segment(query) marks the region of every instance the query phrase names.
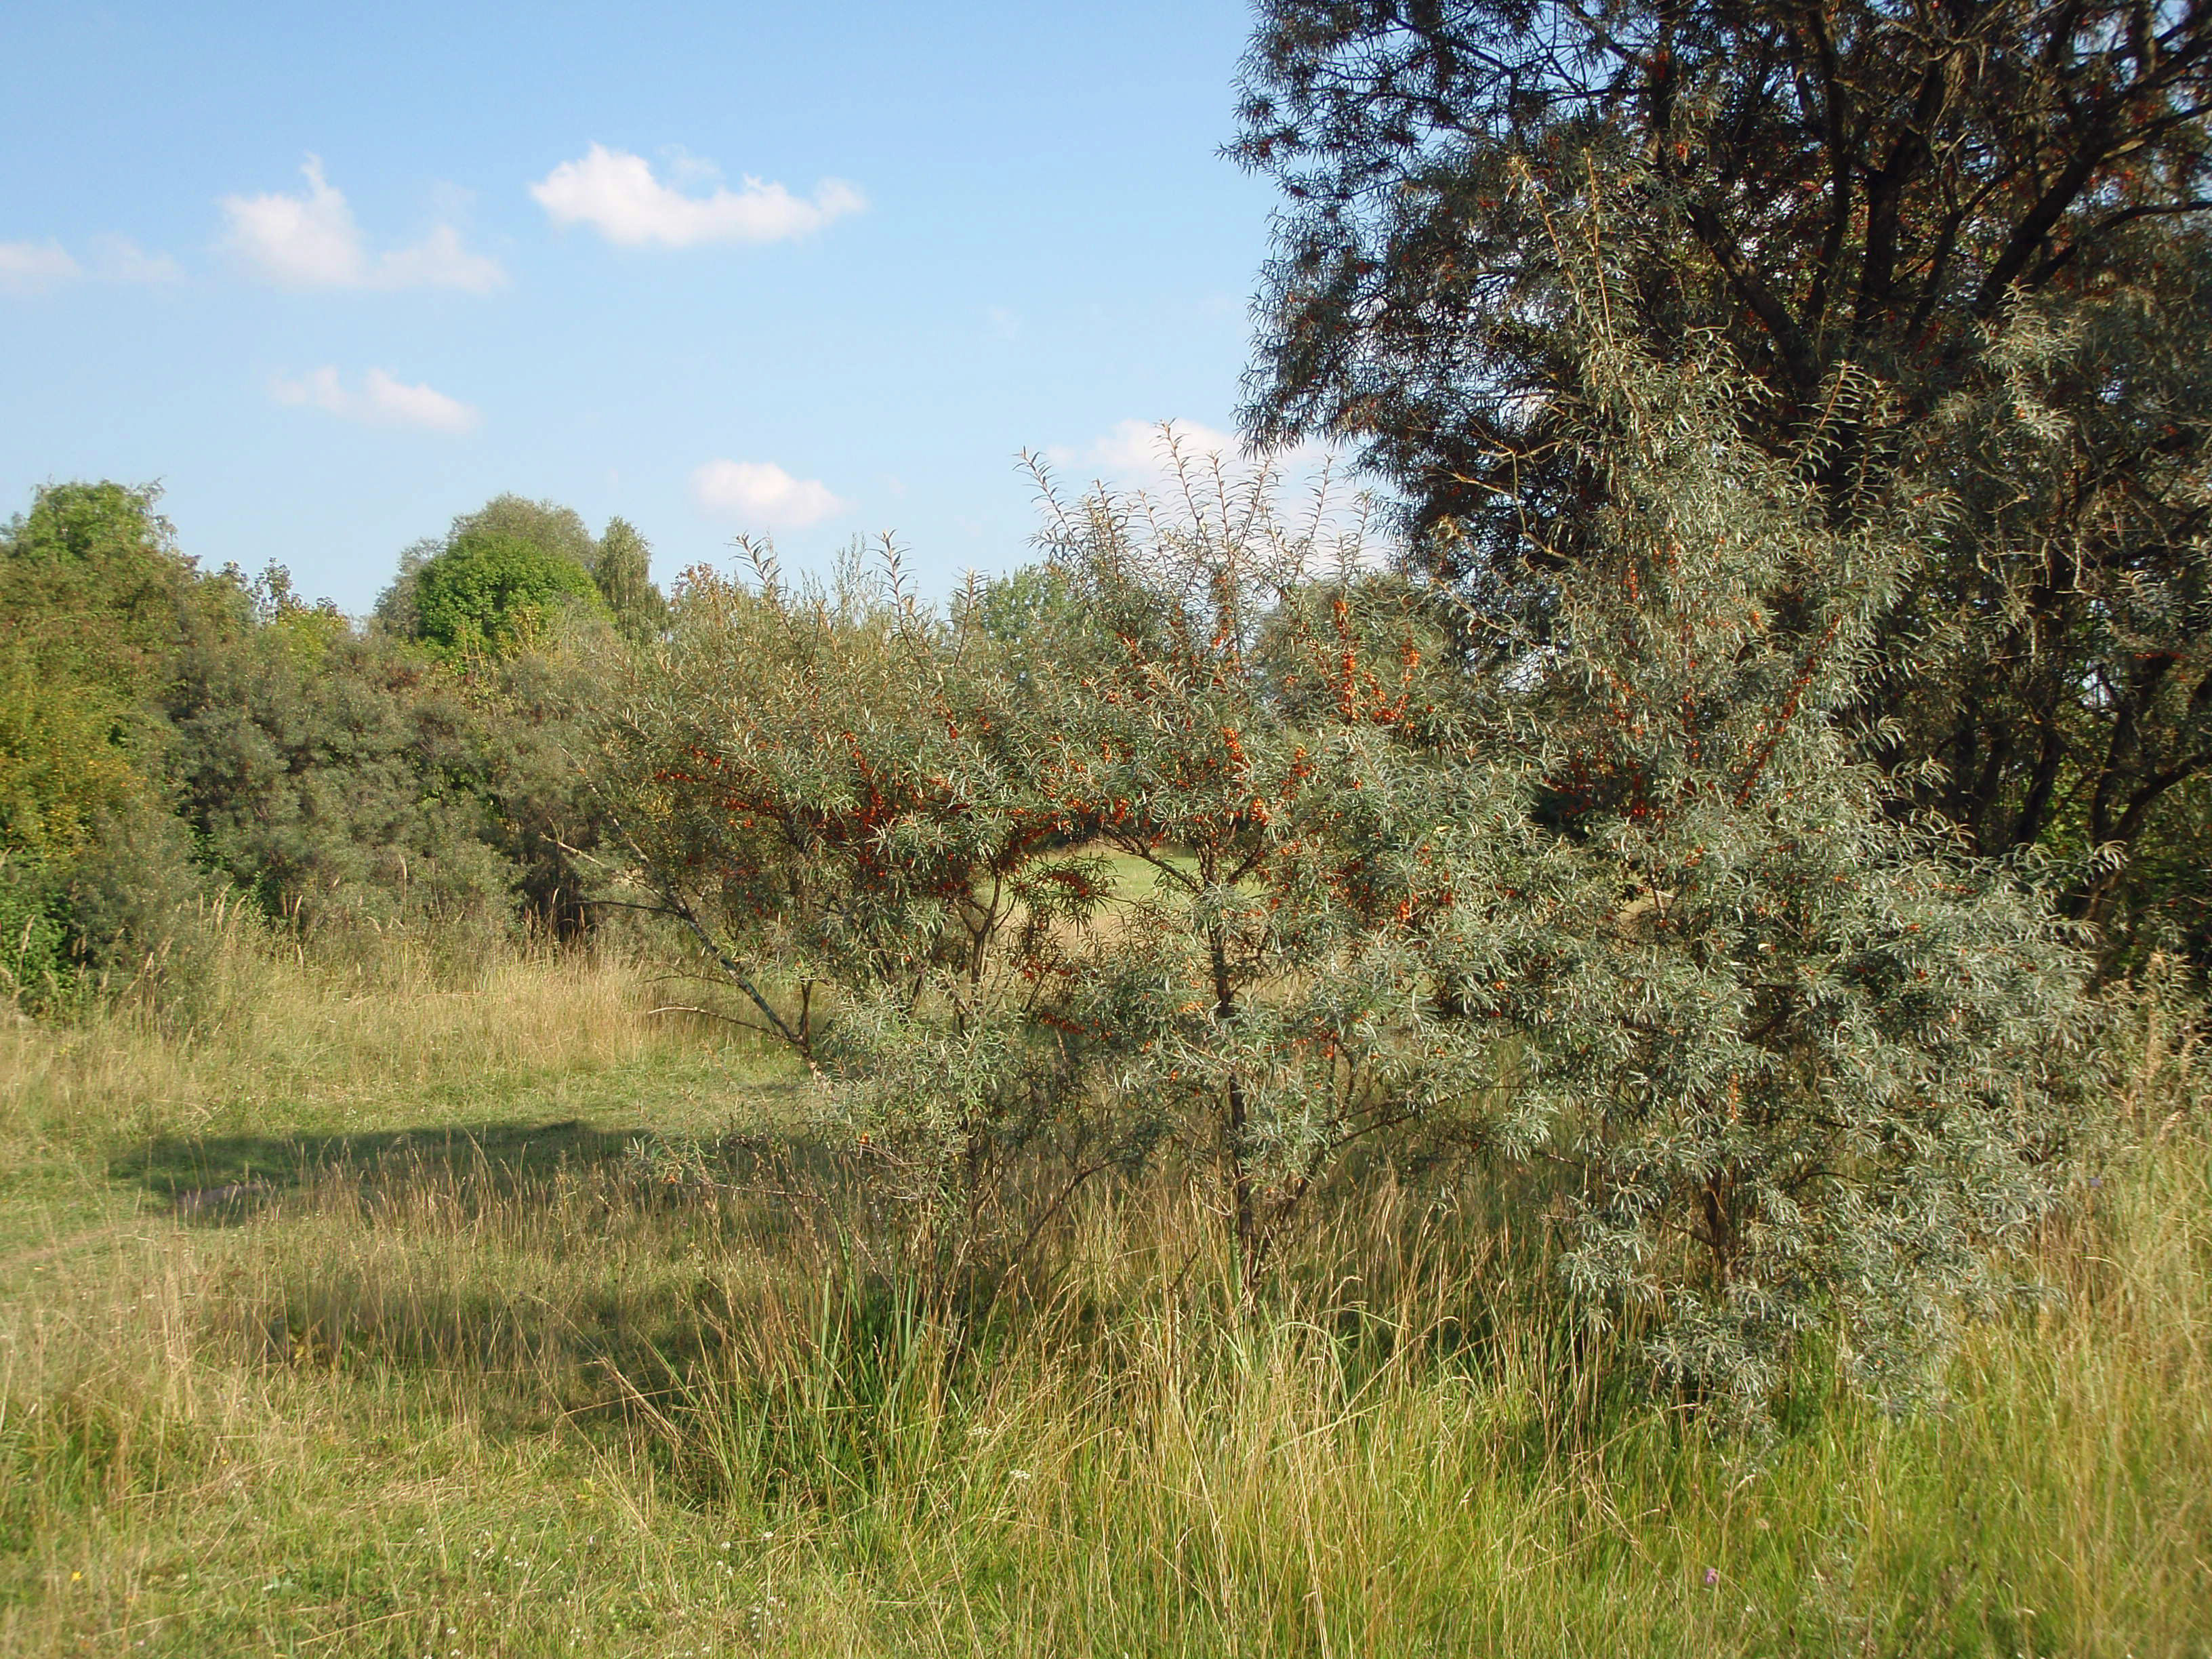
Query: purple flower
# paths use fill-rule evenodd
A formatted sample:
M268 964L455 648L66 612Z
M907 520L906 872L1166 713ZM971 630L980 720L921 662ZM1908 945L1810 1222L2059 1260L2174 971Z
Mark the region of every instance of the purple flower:
M1720 1579L1719 1569L1709 1565L1705 1573L1704 1583L1707 1589L1714 1589L1718 1585Z

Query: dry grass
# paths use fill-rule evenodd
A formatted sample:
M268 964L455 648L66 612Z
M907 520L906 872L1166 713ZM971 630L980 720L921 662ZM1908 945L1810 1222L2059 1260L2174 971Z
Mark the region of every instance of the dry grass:
M624 962L542 957L457 972L403 958L346 969L239 962L236 1015L194 1043L135 1024L0 1032L0 1124L13 1167L0 1202L0 1650L12 1654L1397 1653L2212 1654L2212 1167L2164 1044L2131 1094L2142 1150L2112 1168L2047 1251L2063 1297L1975 1332L1941 1413L1892 1421L1805 1375L1778 1443L1754 1456L1636 1392L1558 1319L1542 1237L1504 1228L1494 1193L1376 1180L1304 1238L1280 1292L1261 1314L1236 1314L1215 1217L1170 1185L1094 1196L1019 1300L982 1325L936 1315L871 1244L881 1232L830 1164L718 1143L714 1132L787 1122L788 1076L743 1042L645 1016L655 988Z

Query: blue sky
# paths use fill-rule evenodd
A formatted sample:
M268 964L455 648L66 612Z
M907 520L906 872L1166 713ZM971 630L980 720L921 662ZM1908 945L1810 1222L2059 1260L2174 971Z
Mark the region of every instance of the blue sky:
M365 610L406 545L503 489L630 518L654 544L656 575L724 557L737 531L772 532L788 563L820 567L853 534L896 531L927 587L1024 561L1036 513L1015 453L1048 449L1069 474L1140 479L1158 420L1226 432L1249 349L1249 299L1266 246L1269 191L1216 154L1233 133L1233 78L1249 16L1229 0L1097 5L284 6L18 4L8 26L9 96L0 103L0 511L20 511L41 482L83 477L161 482L184 548L206 564L285 562L305 590Z

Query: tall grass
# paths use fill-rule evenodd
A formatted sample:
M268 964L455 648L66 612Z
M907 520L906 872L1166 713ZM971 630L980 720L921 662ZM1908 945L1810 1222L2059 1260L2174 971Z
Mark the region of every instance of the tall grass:
M239 963L246 1015L189 1039L134 1021L0 1032L0 1097L15 1170L0 1194L10 1249L0 1285L0 1651L30 1654L1570 1653L2190 1654L2212 1652L2212 1170L2167 1023L2141 1025L2125 1146L2044 1249L2053 1295L1974 1329L1937 1411L1886 1418L1808 1364L1769 1447L1712 1439L1694 1415L1638 1391L1621 1335L1598 1343L1562 1317L1543 1224L1480 1180L1372 1176L1313 1217L1260 1307L1241 1306L1221 1223L1197 1190L1167 1181L1089 1193L1018 1285L957 1316L905 1273L866 1190L784 1137L786 1076L743 1042L643 1013L661 999L635 963L548 954L478 964Z

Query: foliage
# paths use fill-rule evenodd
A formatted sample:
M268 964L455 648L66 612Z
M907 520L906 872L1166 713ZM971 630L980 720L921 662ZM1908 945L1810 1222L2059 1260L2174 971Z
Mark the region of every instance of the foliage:
M471 715L456 684L433 664L342 632L325 636L280 622L240 635L200 641L185 653L168 705L181 809L211 866L253 897L270 917L310 929L349 917L388 925L412 917L478 924L497 915L514 872L485 842Z
M1468 1103L1467 1083L1489 1035L1434 1016L1426 963L1397 917L1379 915L1340 837L1345 814L1374 779L1390 727L1418 728L1430 714L1440 637L1395 585L1367 575L1359 526L1335 527L1323 504L1302 525L1284 520L1265 470L1240 478L1176 454L1177 500L1093 496L1070 508L1046 491L1051 569L1073 600L1051 643L1031 764L1071 831L1139 863L1153 878L1073 973L1064 1018L1084 1035L1122 1109L1152 1115L1217 1178L1249 1295L1296 1209L1353 1144Z
M174 982L189 948L167 906L198 896L185 848L160 831L164 729L153 703L180 633L221 605L222 581L202 577L176 550L169 525L155 513L158 490L105 483L49 485L0 536L0 985L21 1006L57 1009L71 1000L85 973L103 977L129 958L125 980L148 986Z
M767 549L757 549L752 587L695 569L678 592L666 645L639 663L605 729L615 816L655 908L681 920L740 988L763 1028L849 1079L838 1106L852 1131L868 1133L933 1223L950 1207L968 1218L951 1243L957 1255L975 1232L1029 1225L993 1212L1005 1160L1064 1129L1084 1139L1064 1048L1030 1018L1057 989L1064 945L1057 927L1082 927L1103 895L1096 859L1063 851L1067 826L1026 771L1036 711L1004 666L1004 641L984 622L1006 610L971 598L947 618L925 612L903 591L893 549L880 580L849 562L830 588L787 583ZM825 1048L820 1021L833 994L849 1012ZM767 991L786 983L796 999L780 1008Z
M1586 1307L1660 1311L1654 1354L1680 1383L1752 1413L1778 1389L1796 1344L1832 1329L1859 1380L1888 1398L1912 1393L1963 1309L1982 1304L2067 1187L2075 1134L2097 1079L2083 968L2030 863L2007 866L1965 856L1954 836L1888 812L1881 775L1853 757L1839 720L1877 662L1877 628L1921 557L1914 510L1838 532L1808 482L1818 453L1787 466L1735 436L1743 387L1720 357L1685 371L1607 337L1595 296L1571 434L1603 500L1542 635L1523 635L1511 678L1471 683L1474 744L1372 797L1362 850L1401 891L1455 1002L1495 1033L1496 1142L1562 1161L1574 1191L1570 1275ZM1517 813L1498 786L1509 769L1522 777Z
M624 518L611 518L600 539L592 567L594 582L622 634L635 644L645 644L656 636L667 620L667 602L650 580L650 547L642 536Z
M81 997L133 1001L166 1025L188 1030L216 1011L215 959L221 949L221 884L210 881L186 824L156 800L143 799L100 823L96 838L70 866L61 893L67 917L70 966L77 969Z
M1602 485L1570 433L1579 330L1568 220L1624 268L1613 320L1662 360L1688 362L1717 334L1758 385L1732 411L1744 435L1779 458L1821 434L1815 477L1826 513L1845 525L1896 477L1953 507L1880 629L1880 671L1848 714L1871 727L1864 750L1899 787L1899 811L1938 810L1988 855L2042 842L2127 848L2156 825L2155 802L2212 761L2212 659L2205 656L2205 459L2212 416L2203 371L2212 19L2200 6L2033 3L2010 7L1632 3L1590 11L1533 9L1515 0L1413 9L1381 0L1276 0L1264 8L1246 70L1241 159L1284 189L1250 414L1266 438L1319 432L1364 443L1368 463L1405 491L1425 556L1492 614L1541 617L1555 568L1587 548ZM2110 865L2076 878L2076 914L2121 925Z
M449 580L476 555L475 575L521 544L485 544L477 520L511 523L547 538L581 530L573 514L502 497L462 523L478 540L441 550L430 592L501 654L477 650L456 670L386 629L360 635L332 605L304 603L280 566L250 581L231 567L209 576L178 551L153 491L104 483L48 488L0 545L0 872L9 982L17 998L58 1009L77 992L141 990L175 1016L189 1018L200 920L222 909L226 883L286 926L435 926L460 941L504 929L518 918L568 934L585 926L580 866L599 835L591 798L573 763L574 723L595 681L591 642L538 624L550 618L529 586ZM550 586L560 605L599 605L590 577L564 556ZM521 549L526 577L544 560L535 548Z
M596 608L601 600L586 569L502 531L469 531L420 568L414 576L417 638L447 657L507 654L540 635L573 606Z
M1922 558L1924 508L1837 529L1807 476L1739 437L1735 404L1750 393L1717 356L1686 373L1607 337L1594 289L1576 409L1561 423L1600 491L1583 558L1561 572L1544 629L1508 642L1511 674L1468 676L1453 659L1452 595L1371 569L1358 540L1280 523L1267 485L1185 468L1183 501L1048 500L1048 568L930 617L896 592L791 593L768 564L757 591L695 576L666 654L644 673L618 732L631 840L665 908L709 939L775 1030L817 1052L759 990L762 969L842 999L827 1054L875 1137L927 1141L947 1194L998 1150L1068 1136L1111 1163L1168 1146L1211 1172L1249 1295L1296 1209L1357 1142L1424 1124L1503 1159L1570 1171L1572 1285L1593 1319L1656 1318L1654 1357L1680 1383L1755 1419L1804 1339L1833 1328L1869 1387L1905 1395L2063 1188L2093 1023L2075 957L2029 866L1997 867L1894 813L1838 720L1877 664L1876 629ZM1109 851L1151 872L1151 894L1108 895L1094 854ZM1098 1165L1061 1152L1067 1181Z
M49 485L39 490L31 509L0 532L0 571L4 573L8 638L47 675L98 688L112 703L128 703L155 683L194 587L194 566L175 548L173 527L155 512L160 489L101 483Z
M1333 896L1311 854L1343 781L1276 708L1275 680L1301 652L1346 681L1328 718L1357 724L1390 702L1284 603L1321 555L1322 531L1279 522L1265 476L1239 482L1189 469L1182 513L1103 496L1055 511L1048 566L969 590L941 617L856 568L828 592L790 588L764 551L751 589L695 571L679 596L669 648L642 672L611 736L624 826L658 903L708 943L772 1030L833 1067L840 1120L875 1147L962 1255L986 1243L1021 1247L1083 1182L1171 1146L1218 1182L1248 1288L1255 1285L1285 1222L1347 1145L1419 1116L1463 1073L1470 1031L1423 1027L1416 960ZM1115 858L1155 879L1151 893L1116 891ZM799 994L790 1017L762 991L769 975ZM1392 672L1419 653L1394 635ZM824 1034L811 1024L826 1006L840 1012Z
M547 564L585 572L619 632L635 645L648 641L665 622L666 601L650 579L650 547L632 525L620 518L611 519L601 538L594 541L577 512L549 501L533 501L509 493L498 495L472 513L456 515L444 538L426 538L403 552L395 580L379 599L374 616L382 630L399 638L441 640L458 619L447 615L426 621L421 584L424 570L467 543L491 538L521 544ZM501 605L496 595L474 594L461 603L459 621L465 632L473 617L476 637L500 631L495 615ZM586 596L568 574L539 569L537 580L571 601ZM535 569L539 561L523 560Z
M173 731L168 766L204 858L275 918L307 930L334 923L432 926L465 936L506 927L519 897L524 915L562 933L583 925L576 860L597 838L589 796L570 758L585 665L572 654L539 650L478 663L465 675L381 634L357 635L336 612L301 605L277 574L239 594L240 609L225 626L199 631L181 652L163 710Z
M574 510L548 500L533 501L509 492L494 497L482 507L454 518L446 541L449 548L477 536L501 536L526 544L549 558L560 560L592 573L596 568L599 551L582 518Z
M50 486L40 491L29 513L0 531L0 847L33 862L64 863L88 842L100 817L121 811L146 789L149 756L140 710L175 639L194 580L191 564L176 554L169 526L154 511L158 492L104 483Z
M0 643L0 848L33 859L68 858L86 844L100 816L120 809L145 787L132 738L134 709L94 685L50 672L38 653L18 639Z
M52 867L11 848L0 850L0 988L15 1006L36 1007L53 1000L61 991L71 968L68 959L66 914Z

